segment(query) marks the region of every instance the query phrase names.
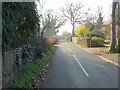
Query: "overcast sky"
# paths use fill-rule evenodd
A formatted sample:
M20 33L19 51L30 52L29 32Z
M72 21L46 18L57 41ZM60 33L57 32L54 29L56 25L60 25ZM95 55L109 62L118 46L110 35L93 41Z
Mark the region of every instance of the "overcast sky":
M99 5L101 9L103 15L104 21L107 21L111 19L111 12L112 0L83 0L82 1L85 6L85 8L90 8L91 11L89 12L92 14L96 14L97 16L98 12L97 14L98 8ZM45 9L52 9L56 11L57 12L61 13L62 14L59 10L61 10L59 9L65 5L65 3L74 2L80 2L81 0L46 0L45 7ZM60 28L60 30L59 34L60 34L64 31L67 30L67 31L71 32L72 28L73 27L69 24L71 23L66 23L66 25Z

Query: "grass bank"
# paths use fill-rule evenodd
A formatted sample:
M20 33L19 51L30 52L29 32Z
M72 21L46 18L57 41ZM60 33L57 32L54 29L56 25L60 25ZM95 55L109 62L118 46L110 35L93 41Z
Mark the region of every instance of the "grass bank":
M52 46L50 51L42 55L44 56L42 58L35 61L35 63L28 64L23 67L20 73L18 80L9 87L12 88L28 88L30 83L36 78L39 72L41 72L41 71L46 64L50 59L55 50L55 46L54 45Z

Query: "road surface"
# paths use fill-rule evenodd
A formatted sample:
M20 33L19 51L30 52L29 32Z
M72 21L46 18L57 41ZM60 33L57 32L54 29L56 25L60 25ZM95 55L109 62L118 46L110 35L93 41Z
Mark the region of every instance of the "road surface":
M45 82L43 86L43 88L118 88L118 68L102 60L98 57L97 56L90 53L75 45L69 42L64 41L60 41L58 45L58 47L55 54L53 62L49 70L48 71L47 77Z

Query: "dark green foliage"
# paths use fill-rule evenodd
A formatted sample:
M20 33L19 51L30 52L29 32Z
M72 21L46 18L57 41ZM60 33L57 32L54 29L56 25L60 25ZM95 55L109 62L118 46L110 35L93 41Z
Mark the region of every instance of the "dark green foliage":
M92 45L90 46L95 47L101 47L105 46L103 41L99 40L92 40Z
M105 35L101 32L96 32L93 34L97 37L99 37L103 38L104 36Z
M87 34L87 37L91 37L96 36L94 33L91 33Z
M3 31L2 35L3 39L2 40L3 51L6 51L12 48L15 48L31 42L35 40L36 38L39 25L39 17L36 10L37 10L36 8L36 4L33 2L5 2L3 3L2 4L2 25Z
M93 36L104 38L104 34L105 35L103 32L98 31L94 32L86 35L89 37L95 37Z

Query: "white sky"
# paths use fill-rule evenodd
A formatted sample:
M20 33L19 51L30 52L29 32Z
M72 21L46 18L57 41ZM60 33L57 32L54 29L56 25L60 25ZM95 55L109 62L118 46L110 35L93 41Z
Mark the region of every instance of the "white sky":
M101 8L103 15L104 21L107 21L111 19L111 12L112 0L83 0L82 1L83 3L84 4L86 8L90 8L91 12L89 13L99 15L97 14L98 8L98 6L103 7ZM56 10L54 11L61 13L59 14L63 14L58 10L61 10L59 9L65 5L65 3L74 2L78 2L82 0L80 0L46 0L45 7L45 9L51 9ZM59 34L63 34L61 33L66 30L70 32L72 31L72 27L69 22L67 23L62 27L61 27L59 31L60 31Z

